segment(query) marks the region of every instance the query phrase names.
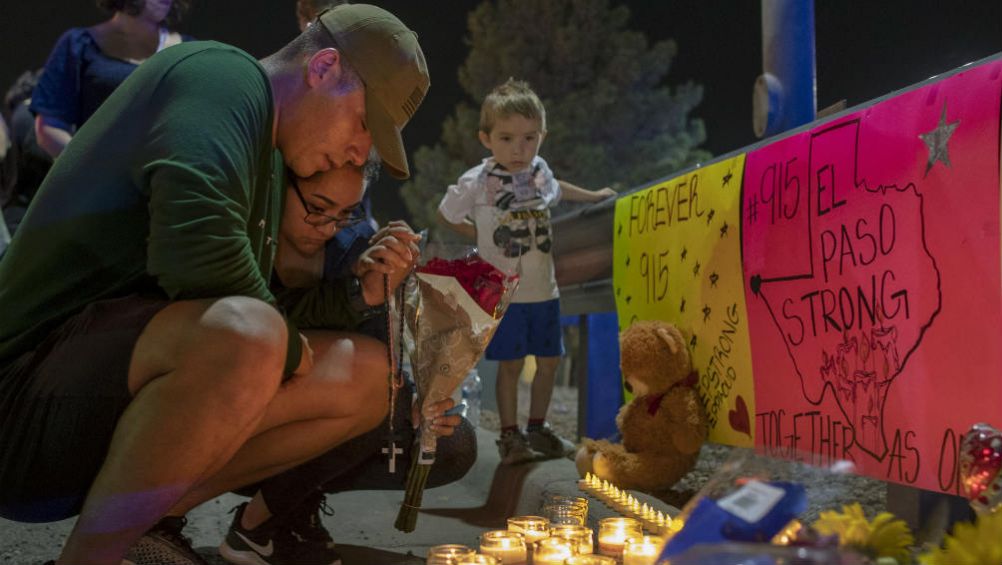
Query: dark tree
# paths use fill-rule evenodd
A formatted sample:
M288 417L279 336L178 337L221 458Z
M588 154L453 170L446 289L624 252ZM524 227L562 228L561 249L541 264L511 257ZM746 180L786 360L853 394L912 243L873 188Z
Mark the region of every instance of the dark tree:
M698 147L706 138L702 120L689 115L702 99L702 87L691 83L672 87L665 82L677 47L672 40L650 45L645 35L627 28L630 12L625 6L610 6L609 0L487 0L468 16L468 57L459 70L460 83L471 101L460 103L444 124L440 142L433 147L421 147L415 152L413 178L403 188L404 199L417 226L433 227L437 206L448 185L488 154L477 139L480 100L495 86L510 77L527 80L546 106L548 133L540 152L558 177L593 190L607 185L622 191L710 158L710 154Z

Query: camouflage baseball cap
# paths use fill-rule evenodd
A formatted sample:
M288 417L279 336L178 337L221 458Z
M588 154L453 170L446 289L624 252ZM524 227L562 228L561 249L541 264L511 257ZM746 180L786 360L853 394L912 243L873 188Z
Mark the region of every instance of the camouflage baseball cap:
M400 131L413 115L424 98L430 84L427 66L415 32L406 27L397 17L382 8L365 4L345 4L326 10L319 15L319 21L332 36L343 55L357 72L366 87L366 123L372 138L373 144L391 175L399 179L409 178L409 169Z

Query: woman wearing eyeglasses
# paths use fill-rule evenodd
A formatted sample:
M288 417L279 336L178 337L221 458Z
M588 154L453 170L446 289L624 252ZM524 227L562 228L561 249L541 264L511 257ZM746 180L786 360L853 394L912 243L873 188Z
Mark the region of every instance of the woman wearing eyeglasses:
M300 180L288 174L283 216L279 232L279 239L275 263L275 273L279 284L291 288L313 286L319 282L324 273L325 245L340 231L351 228L358 223L356 212L365 191L362 168L343 167L329 171L320 177Z
M337 313L352 308L358 321L359 308L336 301L338 285L388 272L392 289L409 270L417 257L417 237L405 222L391 222L376 233L370 228L358 206L379 165L371 163L364 170L346 166L306 179L288 178L272 285L278 301L300 327L339 330ZM413 436L412 422L417 421L410 399L414 388L408 381L402 389L392 417L403 453L394 454L400 463L395 473L389 473L386 456L381 453L387 430L385 422L306 463L238 492L252 497L250 502L239 506L219 553L231 563L340 563L340 557L322 520L322 513L329 513L324 494L349 490L403 489ZM460 479L476 460L476 437L472 426L457 415L440 414L453 406L450 399L437 406L436 430L444 437L428 484L436 486ZM378 353L385 359L386 315L361 306L363 320L352 328L354 348L375 342L357 334L379 338ZM323 351L340 343L345 334L309 333L318 358L314 366L324 370ZM273 556L263 559L253 546L273 548ZM336 246L334 236L347 236ZM381 382L385 388L386 374L380 374Z

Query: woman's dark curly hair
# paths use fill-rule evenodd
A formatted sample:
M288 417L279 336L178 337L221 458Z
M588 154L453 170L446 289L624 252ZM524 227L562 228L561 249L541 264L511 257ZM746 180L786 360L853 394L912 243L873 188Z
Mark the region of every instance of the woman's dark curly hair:
M133 16L140 14L144 8L146 0L96 0L97 7L109 12L118 12L120 11ZM167 28L173 28L179 23L190 7L191 0L173 0L171 6L170 10L163 23Z

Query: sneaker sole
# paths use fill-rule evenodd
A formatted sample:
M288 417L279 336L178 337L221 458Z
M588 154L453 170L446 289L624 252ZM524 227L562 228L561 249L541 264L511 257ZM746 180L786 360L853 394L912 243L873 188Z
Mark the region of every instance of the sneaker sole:
M170 563L183 563L187 564L198 563L207 563L201 555L196 554L196 558L190 558L186 556L177 557L177 554L171 555L167 555L165 560L163 554L159 555L146 555L140 556L138 561L134 561L133 558L123 558L119 565L141 565L151 563L165 564Z
M263 559L258 553L251 551L241 551L231 548L225 540L219 547L220 556L227 561L236 565L274 565ZM337 559L328 563L319 563L314 565L342 565L342 559Z
M140 562L133 561L129 559L123 559L120 564L121 565L141 565ZM43 565L48 565L48 563L47 563ZM267 565L271 565L269 564L264 564Z
M545 446L542 444L544 440L536 440L535 443L531 437L528 440L530 448L540 454L546 457L551 458L565 457L576 451L576 447L572 445L566 446L561 444L557 449L551 449L549 445Z
M220 556L224 558L227 562L237 565L273 565L265 561L258 553L251 551L239 551L232 548L224 541L219 548Z

